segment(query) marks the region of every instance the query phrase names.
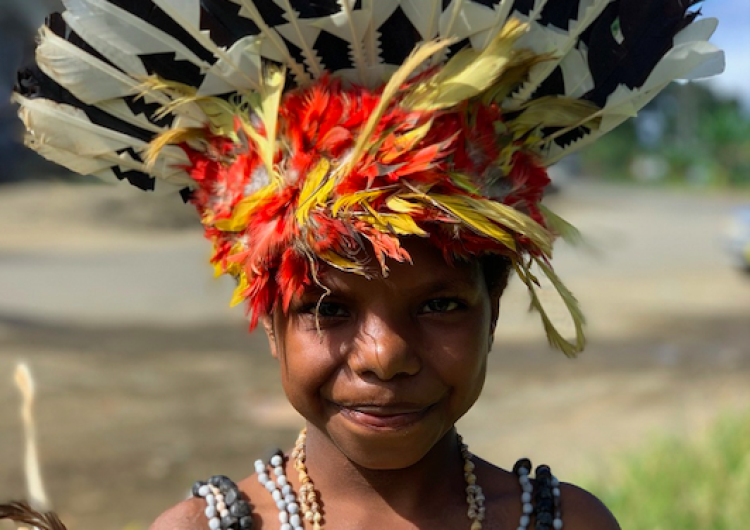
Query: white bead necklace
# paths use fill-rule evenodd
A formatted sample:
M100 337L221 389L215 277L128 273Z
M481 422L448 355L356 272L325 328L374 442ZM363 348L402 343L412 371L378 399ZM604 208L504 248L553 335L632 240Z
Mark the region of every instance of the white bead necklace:
M289 483L284 471L283 462L283 458L280 454L276 454L271 458L270 463L273 469L273 474L269 475L266 471L266 465L260 460L255 461L255 468L259 482L261 483L272 496L279 511L280 530L303 530L303 524L300 515L300 507L291 485Z
M255 468L260 483L271 493L278 507L281 530L303 530L303 521L312 524L313 530L323 530L323 520L320 504L312 481L307 473L305 445L306 439L306 429L302 429L291 455L295 468L298 472L300 485L299 498L295 496L284 472L283 457L278 454L272 457L270 462L274 475L267 474L265 464L260 460L256 461ZM485 518L485 497L480 486L476 483L475 466L472 460L473 456L459 434L458 440L464 463L463 471L466 484L467 515L471 523L470 530L482 530L482 522Z

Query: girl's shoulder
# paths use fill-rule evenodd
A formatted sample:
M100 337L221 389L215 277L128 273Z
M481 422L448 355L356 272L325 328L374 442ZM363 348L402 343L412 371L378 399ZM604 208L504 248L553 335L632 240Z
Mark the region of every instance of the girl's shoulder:
M149 530L216 530L229 527L241 530L257 530L263 527L256 500L262 503L266 496L259 495L254 481L249 477L236 484L225 476L214 476L207 481L194 483L191 497L170 508L159 516L149 528ZM231 526L226 520L230 518Z
M149 528L149 530L206 530L207 524L205 513L206 504L204 500L199 498L190 498L166 510L155 520Z
M560 485L561 493L561 503L563 511L566 530L620 530L620 526L611 512L598 498L589 492L575 485L564 483Z

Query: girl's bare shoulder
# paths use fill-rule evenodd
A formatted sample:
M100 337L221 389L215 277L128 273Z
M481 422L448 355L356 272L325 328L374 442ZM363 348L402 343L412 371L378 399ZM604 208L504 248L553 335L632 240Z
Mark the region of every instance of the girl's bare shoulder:
M563 518L566 530L620 530L620 526L611 512L597 497L583 489L571 484L562 483L560 488Z
M620 526L612 514L600 500L592 494L581 488L567 483L560 484L562 517L565 530L620 530ZM477 477L484 490L489 504L488 509L494 512L495 517L501 520L517 520L521 514L521 489L516 475L512 472L504 470L478 458L480 463L477 467Z
M149 530L209 530L209 524L205 512L207 504L203 498L193 497L175 505L160 515L149 528ZM260 486L254 474L236 484L243 497L250 505L254 524L253 528L257 530L263 530L263 513L275 513L276 508L271 496Z
M149 530L208 530L208 521L205 515L206 502L200 498L190 498L172 507L160 515L149 528Z

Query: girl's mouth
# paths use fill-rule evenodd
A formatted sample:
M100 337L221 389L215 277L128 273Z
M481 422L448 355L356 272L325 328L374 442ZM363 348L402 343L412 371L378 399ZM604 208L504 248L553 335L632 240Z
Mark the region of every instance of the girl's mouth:
M432 409L433 405L426 406L402 405L390 405L386 406L372 405L357 405L347 406L335 404L343 416L353 423L372 429L385 430L393 430L405 428L419 421Z

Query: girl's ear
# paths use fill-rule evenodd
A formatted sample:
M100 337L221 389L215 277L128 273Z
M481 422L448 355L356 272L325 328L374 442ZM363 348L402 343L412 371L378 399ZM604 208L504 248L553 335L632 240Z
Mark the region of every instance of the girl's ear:
M269 347L271 354L274 358L278 359L278 346L277 339L275 331L274 320L273 315L265 315L260 318L269 343Z

